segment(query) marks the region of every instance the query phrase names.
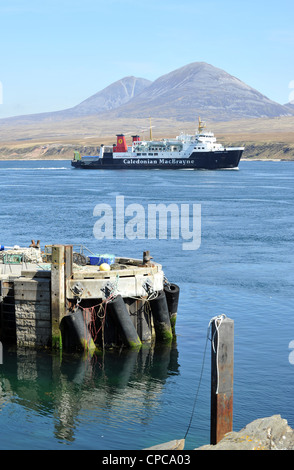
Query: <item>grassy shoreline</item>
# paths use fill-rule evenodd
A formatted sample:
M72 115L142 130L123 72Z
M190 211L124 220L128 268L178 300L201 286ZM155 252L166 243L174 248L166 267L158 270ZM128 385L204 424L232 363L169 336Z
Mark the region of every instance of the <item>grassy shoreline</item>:
M10 161L15 160L22 161L29 160L33 161L62 160L72 160L75 149L76 150L80 151L81 155L87 155L92 156L100 154L96 146L70 145L57 145L51 144L44 148L44 146L36 145L29 148L20 146L14 147L13 145L0 147L0 161ZM271 160L282 161L294 161L294 144L273 142L263 142L259 143L239 141L226 141L226 147L235 146L246 146L241 160L258 160L267 161Z
M37 123L33 126L25 123L12 125L0 124L0 160L71 160L76 149L82 154L92 156L98 154L98 149L102 143L107 146L114 143L118 132L125 133L129 144L133 133L140 133L142 140L149 140L150 136L149 123L144 119L117 119L113 121L101 121L95 116L57 123L48 121ZM213 131L218 141L226 147L233 146L245 146L243 159L274 160L281 160L294 161L294 116L280 118L236 120L231 122L208 122L205 129ZM152 128L153 139L172 138L181 133L194 134L197 127L197 122L183 122L165 119L152 119L153 130Z

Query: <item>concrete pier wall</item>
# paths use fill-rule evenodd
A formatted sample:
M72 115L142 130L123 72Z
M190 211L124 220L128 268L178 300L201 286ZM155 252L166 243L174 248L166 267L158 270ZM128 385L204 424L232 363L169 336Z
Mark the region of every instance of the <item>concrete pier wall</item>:
M20 278L14 280L15 315L17 346L48 347L51 345L51 314L50 291L50 279L32 279Z
M1 319L0 323L1 327L1 337L5 342L17 344L18 346L39 347L48 347L51 343L51 314L50 291L50 278L41 278L31 279L24 277L5 276L0 280L1 286L1 306L0 311Z

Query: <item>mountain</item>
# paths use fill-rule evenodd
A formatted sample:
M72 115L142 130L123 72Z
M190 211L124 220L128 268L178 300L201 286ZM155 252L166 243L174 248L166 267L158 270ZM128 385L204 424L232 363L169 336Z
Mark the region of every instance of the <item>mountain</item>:
M294 115L294 106L290 104L283 106L273 101L235 77L222 70L204 62L194 62L162 76L153 82L145 79L129 76L115 82L72 108L61 111L14 117L0 120L0 124L22 124L29 125L37 122L52 123L90 116L112 121L118 118L161 118L172 119L176 121L194 121L199 116L206 120L215 121L226 121L238 119L285 116Z
M271 100L235 77L220 69L203 62L194 62L160 77L147 87L138 95L132 99L126 104L108 113L108 118L131 117L142 117L151 116L165 118L170 117L180 121L193 121L199 115L214 121L222 121L235 119L282 116L292 114L290 109Z
M54 112L48 112L14 117L3 119L0 122L17 122L30 123L30 122L47 120L52 121L60 121L67 119L77 118L83 116L98 115L121 106L123 105L133 98L152 83L151 81L143 78L139 78L132 76L128 76L113 83L104 89L88 98L79 104L71 108Z
M68 113L74 117L97 114L103 112L118 108L126 103L140 93L153 82L143 78L137 78L133 76L129 76L115 82L104 89L85 100L76 106L68 110Z
M292 101L290 102L286 104L285 103L285 107L287 107L293 110L294 112L294 101Z

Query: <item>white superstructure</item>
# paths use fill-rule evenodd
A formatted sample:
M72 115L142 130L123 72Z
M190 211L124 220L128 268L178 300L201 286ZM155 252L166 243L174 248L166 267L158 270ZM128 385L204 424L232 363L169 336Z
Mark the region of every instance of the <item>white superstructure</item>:
M205 125L199 120L198 132L194 135L182 133L174 139L164 139L159 141L151 140L145 140L141 141L139 137L135 136L131 146L127 146L121 151L118 143L117 151L113 153L113 159L128 158L140 158L145 157L168 158L189 158L194 152L222 152L226 150L231 150L231 148L227 148L225 149L223 145L217 142L213 132L203 132ZM235 147L234 150L244 150L244 147ZM118 141L119 143L119 138L124 136L118 136Z

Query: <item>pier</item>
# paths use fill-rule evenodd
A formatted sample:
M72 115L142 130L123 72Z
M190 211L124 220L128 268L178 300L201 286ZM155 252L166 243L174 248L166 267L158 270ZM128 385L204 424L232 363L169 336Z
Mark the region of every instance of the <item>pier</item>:
M0 250L0 313L1 341L15 344L19 346L75 351L79 350L88 351L107 348L140 348L144 343L151 344L156 342L167 343L174 338L179 294L179 287L167 281L161 265L153 261L148 251L143 253L142 259L116 257L112 255L95 255L81 245L77 248L72 245L48 245L42 252L39 243L32 240L30 248L11 247Z
M167 281L161 265L155 262L147 250L140 259L117 257L107 254L95 255L81 245L77 247L70 245L49 245L41 252L40 243L32 242L29 248L14 247L9 249L2 248L0 252L0 294L1 332L0 341L13 344L20 348L43 349L71 352L82 351L91 353L97 350L111 350L115 349L136 350L135 359L143 345L151 346L160 345L167 347L168 359L171 353L169 348L175 336L179 296L179 287ZM211 444L216 445L227 433L232 432L233 412L233 364L234 322L224 315L212 319L210 323L211 331ZM189 431L197 399L197 393L190 421L185 436L166 444L154 448L180 450L184 448L185 439Z

